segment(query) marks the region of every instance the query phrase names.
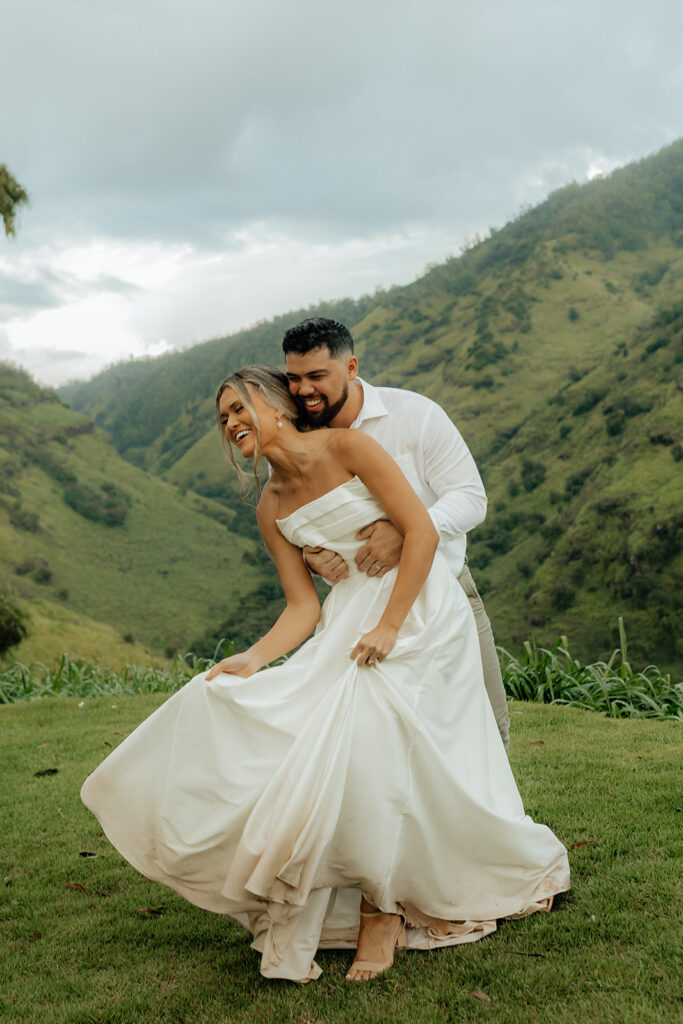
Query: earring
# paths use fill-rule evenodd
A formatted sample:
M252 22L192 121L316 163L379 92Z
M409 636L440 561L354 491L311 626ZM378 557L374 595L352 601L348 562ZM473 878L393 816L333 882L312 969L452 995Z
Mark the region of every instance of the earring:
M283 427L283 422L281 418L278 418L277 421L277 425L278 429L282 429Z

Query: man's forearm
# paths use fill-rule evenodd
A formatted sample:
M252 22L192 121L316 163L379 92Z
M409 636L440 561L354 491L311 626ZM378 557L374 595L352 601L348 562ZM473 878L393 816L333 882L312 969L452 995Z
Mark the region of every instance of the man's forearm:
M487 508L487 500L483 489L470 488L449 492L443 495L427 509L440 538L441 543L447 542L470 531L484 521Z

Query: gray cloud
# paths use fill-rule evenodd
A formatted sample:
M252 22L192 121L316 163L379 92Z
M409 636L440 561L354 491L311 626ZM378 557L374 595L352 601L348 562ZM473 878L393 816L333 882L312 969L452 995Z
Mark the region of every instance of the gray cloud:
M33 366L43 367L67 363L78 364L91 355L83 350L68 349L55 350L50 347L33 348L29 351L13 345L8 333L4 328L0 328L0 360L24 364L28 355Z
M307 0L285 5L278 0L89 0L34 0L4 5L0 73L0 118L0 156L31 194L32 206L21 213L17 240L0 242L0 347L50 384L94 372L111 360L152 353L224 332L324 297L357 294L414 278L426 264L456 251L465 237L499 225L558 186L652 153L683 133L683 5L673 0L421 0L347 0L343 5Z
M42 278L29 280L24 280L0 271L0 315L9 318L15 313L24 312L28 309L36 310L57 307L60 301L52 285Z
M4 362L25 367L40 383L48 385L64 382L78 375L84 369L94 372L101 367L101 361L86 351L74 349L57 349L46 346L28 349L13 345L5 329L0 329L0 363Z
M87 283L87 288L93 291L129 295L139 294L144 291L140 286L133 282L129 281L110 275L100 275Z
M134 295L144 291L137 284L109 275L99 275L83 281L72 274L58 274L48 267L38 264L30 267L20 268L14 273L0 272L0 317L7 321L30 312L58 308L67 300L76 300L103 293Z
M78 364L89 354L81 350L55 350L51 348L45 348L41 349L33 349L31 355L34 360L46 364L58 364L69 363Z
M683 79L678 44L683 35L683 7L674 0L574 0L423 0L369 0L332 6L304 0L295 6L270 0L202 0L190 6L178 0L122 0L114 5L57 0L12 5L3 17L3 29L15 43L4 52L0 76L2 94L18 97L0 112L1 154L33 196L33 208L23 215L27 241L48 230L58 233L96 230L125 237L178 239L213 247L249 221L269 221L300 237L333 237L396 230L412 225L451 225L455 236L482 219L498 223L576 175L583 175L592 158L621 162L651 152L683 132Z

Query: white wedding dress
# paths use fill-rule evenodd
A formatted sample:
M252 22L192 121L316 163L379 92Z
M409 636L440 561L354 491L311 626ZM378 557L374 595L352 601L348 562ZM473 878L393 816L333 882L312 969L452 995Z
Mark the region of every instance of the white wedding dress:
M356 947L361 892L382 911L405 913L409 948L430 948L478 939L496 928L496 920L548 909L552 896L570 887L566 850L550 830L526 817L485 692L475 623L466 597L439 554L389 656L378 666L359 668L349 655L358 638L376 625L388 599L397 570L378 580L355 570L356 531L384 513L363 483L356 477L278 521L281 532L295 545L322 545L343 554L351 574L330 590L315 635L287 662L246 679L222 673L209 683L199 674L140 725L85 781L81 795L116 848L141 873L170 887L198 906L233 917L252 932L264 975L302 981L318 977L317 948Z

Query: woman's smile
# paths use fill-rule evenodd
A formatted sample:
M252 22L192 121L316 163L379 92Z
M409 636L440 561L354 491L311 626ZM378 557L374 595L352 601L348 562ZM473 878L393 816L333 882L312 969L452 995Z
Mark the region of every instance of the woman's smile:
M240 451L243 457L248 458L254 454L254 445L255 441L252 417L242 403L240 396L232 388L227 388L221 397L219 411L219 419L227 440L235 445Z

